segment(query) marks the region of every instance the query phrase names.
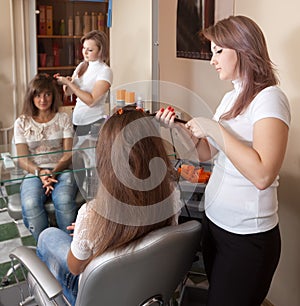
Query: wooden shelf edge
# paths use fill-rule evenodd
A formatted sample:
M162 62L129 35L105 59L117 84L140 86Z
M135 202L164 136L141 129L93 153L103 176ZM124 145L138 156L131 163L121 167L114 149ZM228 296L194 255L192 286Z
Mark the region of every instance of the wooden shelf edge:
M74 69L77 67L75 66L52 66L50 67L38 67L38 70L41 71L56 70L69 70Z
M37 38L42 39L56 38L61 39L79 39L83 36L79 36L75 35L73 36L65 35L37 35Z

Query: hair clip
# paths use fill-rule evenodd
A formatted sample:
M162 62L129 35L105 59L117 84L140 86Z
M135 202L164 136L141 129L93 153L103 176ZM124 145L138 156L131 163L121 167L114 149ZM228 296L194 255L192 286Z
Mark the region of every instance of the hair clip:
M116 114L121 115L124 113L124 109L123 108L119 108L116 112Z

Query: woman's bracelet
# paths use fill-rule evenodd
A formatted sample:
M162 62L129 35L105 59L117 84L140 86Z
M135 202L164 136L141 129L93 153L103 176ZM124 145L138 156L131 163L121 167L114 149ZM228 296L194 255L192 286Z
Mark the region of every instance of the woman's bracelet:
M38 177L40 173L40 169L41 170L39 167L34 170L34 175Z

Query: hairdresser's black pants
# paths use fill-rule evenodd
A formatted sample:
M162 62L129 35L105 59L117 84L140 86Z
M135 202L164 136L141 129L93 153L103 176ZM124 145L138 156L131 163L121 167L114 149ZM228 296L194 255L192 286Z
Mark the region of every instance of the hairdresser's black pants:
M260 306L267 295L272 279L280 258L281 242L279 227L278 225L271 230L263 233L242 235L231 233L220 228L213 223L205 216L203 222L203 243L202 247L205 267L209 282L209 289L207 306Z

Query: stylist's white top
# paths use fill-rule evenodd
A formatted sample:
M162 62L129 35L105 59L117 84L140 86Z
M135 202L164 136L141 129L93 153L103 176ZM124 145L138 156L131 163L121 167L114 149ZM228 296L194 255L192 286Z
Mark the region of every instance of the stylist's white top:
M110 67L104 63L99 61L91 61L85 73L78 79L78 73L79 69L83 62L78 65L75 70L73 74L74 82L81 90L91 93L96 82L100 80L106 81L111 84L112 84L113 75ZM97 101L92 105L94 106L89 106L82 101L77 97L76 101L76 105L73 112L73 124L78 125L85 125L90 124L97 121L105 116L105 103L108 93L107 92Z
M259 190L247 179L239 172L222 151L219 151L215 163L212 175L205 192L205 211L208 218L218 226L228 231L239 234L245 234L263 232L271 229L278 224L277 209L278 211L277 189L279 176L278 176L271 186L264 190ZM288 100L282 91L276 86L271 86L261 91L254 99L245 111L233 119L222 121L223 126L247 145L252 146L254 125L258 120L271 117L281 119L288 127L290 123L290 110ZM240 84L234 80L234 90L225 95L216 111L214 118L217 122L220 119L221 115L229 111L236 100L240 89Z

